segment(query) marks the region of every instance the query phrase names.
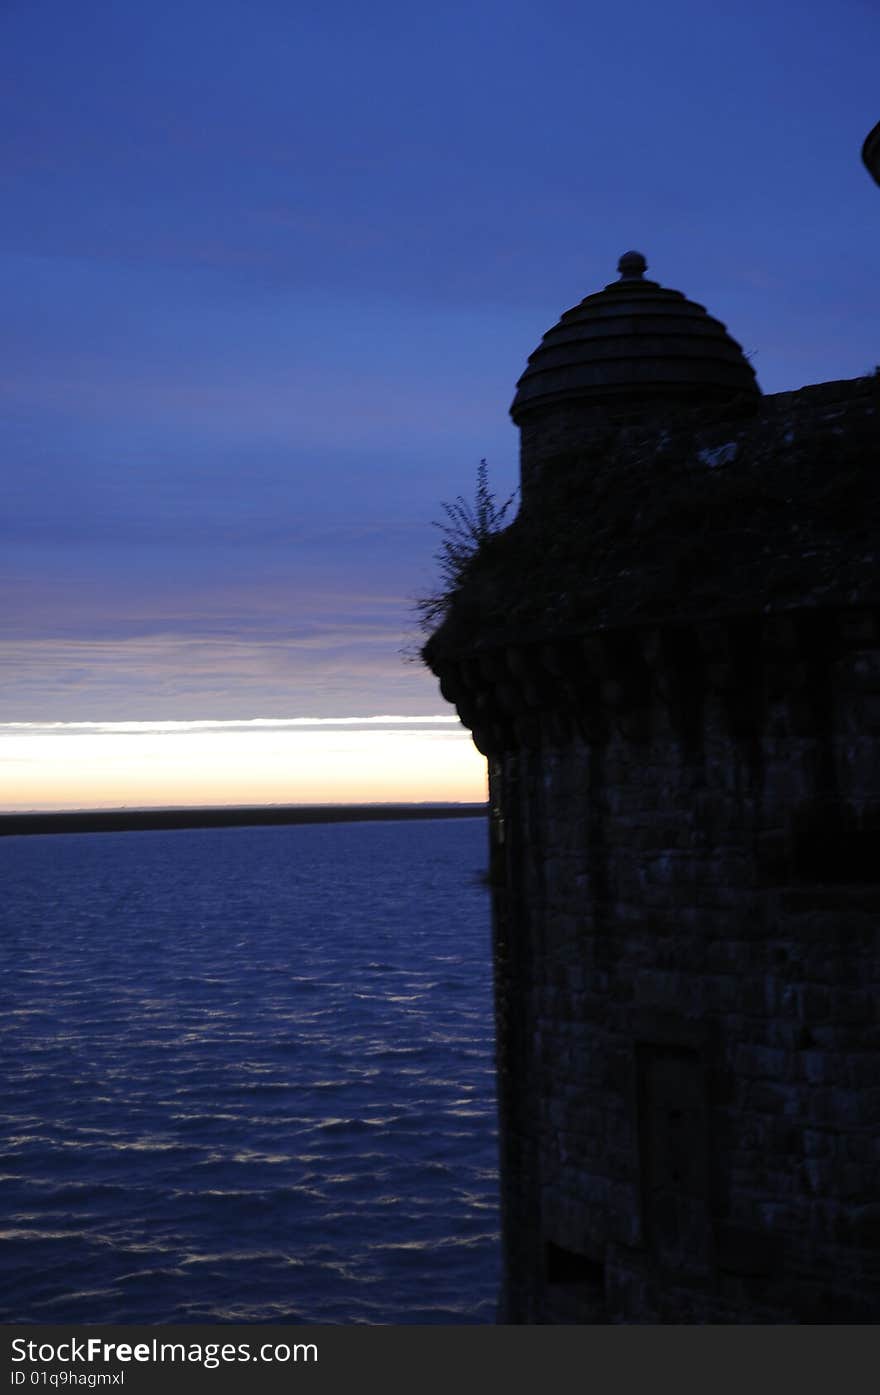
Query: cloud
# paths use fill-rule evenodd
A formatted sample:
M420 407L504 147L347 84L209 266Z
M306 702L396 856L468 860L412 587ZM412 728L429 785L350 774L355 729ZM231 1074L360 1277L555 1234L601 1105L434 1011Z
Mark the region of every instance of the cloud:
M139 736L218 734L266 734L274 732L291 733L332 730L357 731L394 731L402 728L445 736L450 728L461 730L459 719L453 715L437 715L417 716L382 714L376 716L277 718L255 718L242 721L216 720L123 721L113 722L79 721L36 722L24 721L0 723L0 737L43 738L48 736L91 735L134 737Z
M163 634L109 639L65 639L11 640L0 646L2 689L0 721L235 720L274 716L281 718L350 717L387 711L390 697L401 715L419 716L437 710L437 682L420 665L404 663L388 630L365 631L341 625L298 638L253 639L229 636Z

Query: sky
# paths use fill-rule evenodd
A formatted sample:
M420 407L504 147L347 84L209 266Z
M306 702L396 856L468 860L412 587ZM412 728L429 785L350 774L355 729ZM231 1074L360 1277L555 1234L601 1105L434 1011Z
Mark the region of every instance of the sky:
M485 797L485 765L413 653L420 641L413 605L434 586L442 502L472 496L481 457L500 498L517 484L517 439L507 411L529 354L563 310L615 278L618 255L633 246L647 255L650 276L707 306L750 354L765 393L870 372L880 359L879 195L858 158L862 139L880 117L880 6L874 0L627 3L625 9L576 0L301 5L294 0L88 0L0 0L0 157L5 197L0 236L0 475L0 808Z

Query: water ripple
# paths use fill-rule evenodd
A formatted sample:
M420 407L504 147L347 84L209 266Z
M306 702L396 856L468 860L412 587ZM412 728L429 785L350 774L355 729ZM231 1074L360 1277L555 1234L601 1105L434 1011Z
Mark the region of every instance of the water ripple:
M3 1322L212 1322L477 1323L494 1321L498 1262L491 987L487 897L475 874L484 862L485 824L469 820L10 838L0 841L2 886L0 1065L7 1083L0 1140L0 1200L7 1222L1 1256Z

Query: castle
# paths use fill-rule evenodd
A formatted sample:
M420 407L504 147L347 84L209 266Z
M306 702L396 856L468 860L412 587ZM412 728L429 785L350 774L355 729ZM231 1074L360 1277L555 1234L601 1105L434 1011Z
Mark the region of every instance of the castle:
M880 185L880 123L878 123L867 136L863 145L862 155L864 163L876 182Z
M644 257L627 252L616 280L563 315L530 358L511 410L521 434L522 507L512 526L482 542L423 654L489 763L504 1276L500 1321L515 1323L843 1323L880 1319L880 953L880 590L878 570L880 375L764 396L740 347L704 308L647 278Z

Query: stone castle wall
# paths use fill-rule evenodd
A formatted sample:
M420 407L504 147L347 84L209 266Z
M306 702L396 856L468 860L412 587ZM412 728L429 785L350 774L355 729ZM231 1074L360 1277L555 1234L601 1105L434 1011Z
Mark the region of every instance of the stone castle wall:
M608 423L575 410L523 423L524 504L519 520L477 558L425 655L490 764L506 1322L856 1322L880 1317L880 600L872 542L878 522L877 379L782 394L749 415L719 422L692 412L665 425Z
M518 1322L857 1321L880 1312L880 1207L877 1203L880 1029L877 1024L880 800L880 638L876 616L772 622L747 638L754 657L747 674L739 669L745 637L724 627L678 637L687 672L674 653L643 658L656 636L629 636L642 661L639 683L621 680L619 646L583 686L581 713L601 703L603 719L490 760L505 1208L509 1234L507 1320Z

